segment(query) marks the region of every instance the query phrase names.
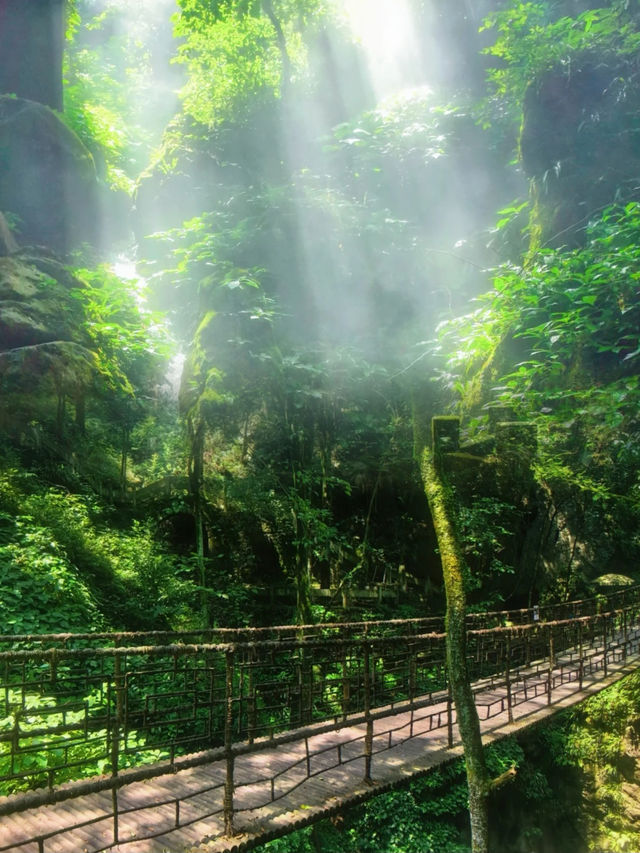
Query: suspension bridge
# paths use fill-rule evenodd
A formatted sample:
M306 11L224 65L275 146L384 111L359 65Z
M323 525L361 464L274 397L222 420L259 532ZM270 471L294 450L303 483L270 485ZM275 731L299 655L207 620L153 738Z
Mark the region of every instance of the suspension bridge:
M243 851L367 799L462 753L446 670L444 620L437 618L176 633L168 632L18 636L0 636L0 793L0 853L166 853ZM485 743L518 731L593 694L634 669L640 659L640 587L603 597L533 609L469 615L467 634L468 664Z

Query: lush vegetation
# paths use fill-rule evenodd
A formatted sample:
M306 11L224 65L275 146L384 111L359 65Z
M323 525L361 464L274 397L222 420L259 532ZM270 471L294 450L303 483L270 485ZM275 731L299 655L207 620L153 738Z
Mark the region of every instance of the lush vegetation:
M60 203L36 195L32 185L0 191L0 537L1 619L4 633L197 627L442 613L445 603L441 564L415 455L419 436L435 413L460 415L462 430L446 455L469 606L480 609L578 597L599 590L603 578L636 579L640 550L640 253L638 3L627 0L487 0L449 5L422 0L396 4L330 0L74 0L67 4L63 122L76 136L75 161L50 160L70 188L75 170L91 188L65 194L79 219L100 222L100 238L87 232L60 245L31 221L60 218ZM637 840L623 819L631 740L626 728L638 712L634 680L520 743L506 742L488 757L491 773L517 763L516 786L493 802L496 849L551 850L554 832L575 849L631 849ZM353 813L271 845L271 850L465 850L466 789L457 764ZM0 167L14 161L1 120ZM575 818L568 836L557 830L564 805ZM532 803L549 818L537 827L526 815ZM5 221L20 248L3 251ZM0 118L16 109L12 90Z

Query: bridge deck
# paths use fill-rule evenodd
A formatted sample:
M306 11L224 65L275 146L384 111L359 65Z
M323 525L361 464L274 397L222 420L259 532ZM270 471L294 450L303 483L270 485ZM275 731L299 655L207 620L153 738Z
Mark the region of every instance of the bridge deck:
M336 731L305 732L300 739L235 758L235 837L224 838L223 808L225 761L219 761L141 782L133 782L118 790L119 844L114 844L112 793L107 791L3 817L0 826L0 850L15 853L93 853L109 850L119 853L179 853L197 848L208 853L245 850L375 795L462 753L454 720L452 726L453 746L449 746L447 694L440 694L402 714L387 708L373 723L372 783L365 783L364 745L367 724L346 725ZM514 677L511 686L512 723L509 719L507 686L488 679L476 685L477 702L485 744L516 732L565 707L574 705L638 667L640 632L628 636L625 650L611 643L607 652L606 677L602 649L593 649L584 665L582 686L579 690L579 666L569 653L558 658L551 674L546 663L538 662Z

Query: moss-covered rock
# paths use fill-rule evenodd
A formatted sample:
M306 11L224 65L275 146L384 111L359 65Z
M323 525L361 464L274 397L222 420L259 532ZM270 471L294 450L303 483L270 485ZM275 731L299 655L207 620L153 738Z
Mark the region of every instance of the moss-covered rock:
M50 341L77 339L83 316L81 304L73 297L73 292L82 288L82 283L70 275L60 263L51 258L39 257L34 253L0 258L0 351L35 345Z
M58 410L65 397L73 398L81 408L84 394L91 383L95 372L95 356L89 348L82 326L84 319L83 305L75 296L85 286L76 279L55 259L33 253L26 252L0 258L0 392L5 403L0 416L0 428L11 434L19 434L26 424L35 420L59 420Z
M11 213L18 220L20 243L38 244L65 251L84 242L97 243L100 228L99 189L93 158L81 141L50 108L35 102L3 95L0 99L0 210Z

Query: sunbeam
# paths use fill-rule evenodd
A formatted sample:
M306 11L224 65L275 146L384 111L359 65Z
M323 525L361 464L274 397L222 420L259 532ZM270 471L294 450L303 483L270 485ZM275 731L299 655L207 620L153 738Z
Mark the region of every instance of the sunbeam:
M380 98L407 86L416 85L420 80L421 74L420 61L413 14L407 0L343 0L344 7L351 30L365 53L371 82L376 95Z

